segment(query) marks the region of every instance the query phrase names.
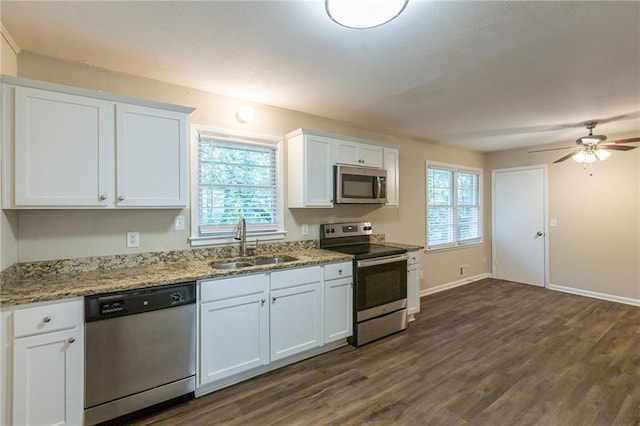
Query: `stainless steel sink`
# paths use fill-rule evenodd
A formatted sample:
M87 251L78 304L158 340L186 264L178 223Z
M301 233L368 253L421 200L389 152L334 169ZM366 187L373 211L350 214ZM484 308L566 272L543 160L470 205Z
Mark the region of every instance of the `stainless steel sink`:
M276 256L274 257L270 257L260 258L256 259L253 263L256 265L261 265L276 264L294 261L298 260L297 259L293 257L287 256Z
M245 267L254 266L254 264L250 262L240 261L242 262L229 262L211 263L210 266L215 269L235 269Z
M209 265L215 269L235 269L254 266L267 265L277 264L295 261L298 259L290 256L274 256L272 257L264 257L253 260L234 261L228 262L213 262Z

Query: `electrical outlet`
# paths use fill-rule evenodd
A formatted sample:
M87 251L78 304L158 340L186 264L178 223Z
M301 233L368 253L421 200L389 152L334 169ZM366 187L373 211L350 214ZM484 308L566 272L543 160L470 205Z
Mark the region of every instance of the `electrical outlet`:
M460 265L459 272L460 270L460 276L466 276L468 273L469 265L467 264L463 264L465 265Z
M309 234L309 225L307 224L302 224L301 227L301 235L305 236Z
M132 248L139 247L140 243L139 234L139 232L127 232L127 246L128 248Z
M424 271L422 270L420 270L419 275L421 281L424 277Z
M178 231L179 230L184 230L185 228L185 216L183 215L178 215L180 216L176 216L174 220L174 229Z

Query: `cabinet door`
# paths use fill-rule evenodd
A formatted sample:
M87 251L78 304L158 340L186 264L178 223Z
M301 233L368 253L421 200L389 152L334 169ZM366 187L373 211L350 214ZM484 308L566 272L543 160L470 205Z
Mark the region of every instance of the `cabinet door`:
M82 425L83 409L83 387L84 359L80 327L68 330L15 339L13 353L13 423L19 425Z
M121 207L185 207L187 198L187 138L188 132L187 127L188 119L187 114L127 104L117 104L117 199L117 205Z
M113 103L96 99L31 88L15 87L15 207L26 206L71 206L106 207L113 199Z
M335 145L335 162L341 164L346 164L359 166L374 167L381 168L383 164L383 154L382 147L343 140L336 140Z
M337 279L325 281L324 308L324 344L352 336L353 318L353 281L350 276L349 278Z
M399 206L399 153L398 149L392 148L384 148L384 167L387 172L387 202L386 206Z
M383 167L383 151L382 147L377 146L373 145L361 144L359 146L358 154L359 158L362 162L363 166L380 168Z
M302 133L298 133L287 139L287 176L288 208L333 208L333 140L325 137Z
M306 167L305 174L305 207L333 207L333 174L332 151L332 139L313 135L306 136L306 144L305 163Z
M419 261L419 255L417 252L409 253L408 269L407 280L408 284L407 293L407 304L409 320L414 320L414 314L420 312L420 279L419 272L420 268Z
M271 362L321 345L323 340L322 331L322 303L320 282L289 288L271 291L271 311L270 326Z
M336 140L335 145L335 163L343 164L356 165L362 165L361 159L359 157L358 148L358 144L353 142L346 141L340 140Z
M201 368L200 375L200 385L227 377L269 363L269 357L269 312L266 300L268 296L264 293L251 295L202 304L200 315L201 324L200 355Z

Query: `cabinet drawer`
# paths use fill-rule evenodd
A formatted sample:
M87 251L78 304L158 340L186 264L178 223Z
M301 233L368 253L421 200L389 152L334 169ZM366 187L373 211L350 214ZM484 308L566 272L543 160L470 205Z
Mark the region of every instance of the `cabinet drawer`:
M324 276L325 280L329 280L348 277L352 277L352 270L353 266L352 262L345 262L343 263L330 264L324 266Z
M411 265L418 264L420 260L419 253L417 252L412 252L408 253L408 265Z
M204 302L228 299L262 293L266 292L268 289L267 276L263 274L259 274L214 280L200 282L200 301Z
M321 266L316 266L314 267L308 267L275 272L271 273L271 281L270 286L271 290L276 290L278 289L319 282L321 281Z
M44 333L73 328L82 325L82 320L83 304L81 300L46 305L16 310L14 313L14 338L25 336Z

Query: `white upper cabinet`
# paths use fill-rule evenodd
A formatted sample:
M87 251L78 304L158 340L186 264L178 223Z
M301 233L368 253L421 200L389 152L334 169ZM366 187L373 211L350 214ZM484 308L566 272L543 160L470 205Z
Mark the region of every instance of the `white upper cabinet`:
M335 139L335 155L334 157L335 163L342 164L346 164L367 167L372 167L379 168L383 167L383 148L379 146L366 144L351 141Z
M179 208L187 205L188 149L188 115L193 109L139 100L141 105L130 103L131 99L86 90L19 79L3 77L2 93L3 151L3 208L108 208L121 207L144 208Z
M106 101L24 87L15 87L15 206L69 206L106 207L109 197L113 197L112 188L113 172L113 144L114 136L112 103Z
M326 137L304 132L300 130L287 135L287 152L288 170L287 176L288 208L333 208L333 139Z
M399 206L399 150L395 148L385 148L383 149L384 155L384 167L387 172L387 202L386 206Z
M129 207L184 207L187 202L187 178L188 174L187 147L188 120L187 114L127 104L118 104L116 119L117 127L116 147L117 157L117 189L116 202L118 206Z

